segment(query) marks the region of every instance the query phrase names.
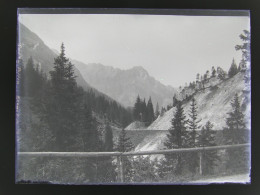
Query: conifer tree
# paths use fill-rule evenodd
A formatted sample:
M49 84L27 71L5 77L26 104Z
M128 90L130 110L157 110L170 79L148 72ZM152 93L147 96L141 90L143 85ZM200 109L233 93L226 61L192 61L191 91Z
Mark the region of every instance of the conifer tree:
M197 136L198 138L197 132L200 127L199 122L202 120L198 120L198 115L196 102L194 97L192 99L190 107L189 114L190 119L187 122L189 130L189 139L188 143L190 147L196 147L197 145ZM188 156L190 159L188 162L189 169L193 175L196 173L196 170L199 164L198 163L198 154L194 152L193 152Z
M114 182L115 180L116 174L115 169L115 165L113 165L113 158L108 156L109 157L99 157L98 161L96 161L97 165L97 173L98 181L101 182ZM111 152L114 150L113 141L113 133L111 128L107 120L106 122L104 136L104 143L102 144L103 146L101 150L107 152Z
M197 84L200 80L200 75L201 74L197 73L196 78L196 82Z
M241 50L242 52L242 58L240 64L241 69L246 71L246 73L244 77L245 82L248 84L250 84L251 78L250 66L251 58L251 33L249 31L245 30L244 29L243 34L240 34L240 38L243 42L243 44L241 45L236 45L235 48L237 50Z
M215 77L216 75L216 71L214 66L212 66L212 70L211 77Z
M214 131L213 130L213 124L208 121L205 126L203 126L198 138L198 146L201 147L216 146L215 136L216 132ZM202 162L201 160L202 166L202 171L203 175L212 174L214 169L214 166L217 165L219 158L219 157L216 150L215 152L214 150L212 151L202 151L201 156L202 154Z
M177 104L178 102L178 98L177 100L176 95L174 95L173 100L173 104L172 104L174 108Z
M231 102L232 111L228 113L228 118L227 116L226 122L227 128L224 129L225 140L225 144L231 145L234 144L240 144L246 142L247 142L245 133L249 133L245 129L246 126L244 120L244 115L241 110L240 101L239 103L238 93L237 95L236 93L234 98ZM227 153L228 159L226 163L227 170L232 172L236 172L240 170L248 169L249 167L248 160L249 162L249 151L246 150L248 149L241 148L239 149L231 149L227 150Z
M228 74L230 78L237 74L238 73L238 69L234 59L233 57L232 63L228 72Z
M113 151L113 135L112 130L109 124L108 123L107 121L106 123L105 130L105 134L104 147L104 151L110 152Z
M167 134L167 139L164 144L167 148L168 149L183 148L188 147L188 133L186 129L186 125L187 121L181 103L179 102L176 107L176 111L172 120L172 126L170 130L169 128L169 134ZM184 166L185 161L183 157L185 155L177 154L175 155L165 155L165 159L166 158L168 163L172 164L175 158L177 158L177 164L175 168L175 170L176 174L180 174L183 172Z
M142 120L140 119L141 107L141 100L138 94L134 107L133 114L134 121L135 120Z
M148 119L148 112L145 97L142 102L141 100L140 113L140 117L141 121L146 123L147 125Z
M131 151L134 147L129 137L127 137L125 129L122 129L122 130L119 135L118 141L116 147L116 151L123 152L127 152ZM134 173L133 167L131 161L134 160L130 158L132 157L123 157L122 159L124 166L124 181L129 182L131 181Z
M148 124L147 125L151 124L154 120L154 111L152 102L151 97L150 97L148 101L146 109L147 111L147 120Z
M127 137L125 129L122 129L122 130L119 135L118 142L116 147L116 151L123 152L127 152L131 151L134 147L129 137Z
M54 59L54 70L50 71L51 79L51 93L48 108L48 120L50 127L54 132L56 140L56 150L63 151L75 150L75 147L77 147L76 141L75 139L79 132L78 124L77 120L78 104L81 97L77 92L77 86L73 72L73 66L65 56L65 50L63 42L61 48L61 52L59 56Z
M187 121L188 127L190 130L190 145L191 147L195 147L196 145L196 132L201 126L200 127L199 122L202 121L198 119L198 113L197 108L198 110L196 103L195 98L192 98L191 105L190 104L189 116L191 118Z
M241 130L244 130L246 126L245 123L244 119L244 115L241 110L241 106L239 101L238 94L235 94L235 96L233 100L231 102L232 111L228 113L227 112L228 116L226 120L227 130L229 133L229 135L227 139L227 143L230 144L238 144L244 142L244 138L241 134Z
M163 106L161 109L160 115L163 116L166 111L166 110Z
M155 113L155 118L157 118L160 114L158 102L157 101Z
M18 71L19 73L18 78L19 82L18 80L19 84L18 87L19 87L18 91L18 95L23 96L25 95L25 90L24 92L25 85L25 81L24 83L25 77L25 71L23 61L22 59L19 59L18 64Z
M220 67L217 67L217 72L218 76L217 77L221 80L225 80L226 79L226 75L227 75L225 71Z

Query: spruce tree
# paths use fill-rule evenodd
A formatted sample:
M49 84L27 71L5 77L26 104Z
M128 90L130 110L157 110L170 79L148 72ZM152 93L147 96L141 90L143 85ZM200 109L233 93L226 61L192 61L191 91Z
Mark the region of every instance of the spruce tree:
M169 134L167 134L167 139L164 144L164 146L168 149L183 148L188 147L188 133L186 127L187 120L182 107L181 103L179 102L176 107L176 111L172 120L172 126L170 130L169 128ZM184 165L185 161L182 154L178 154L174 155L165 155L167 162L168 163L172 164L175 158L176 160L177 158L177 164L175 168L175 172L176 174L180 174L182 173L184 169Z
M158 102L157 101L155 113L155 118L157 118L160 114Z
M203 127L199 134L198 141L198 146L201 147L216 146L216 144L215 137L216 133L213 129L213 124L208 121L204 127L203 125ZM219 158L217 151L211 150L213 151L202 151L201 154L202 162L201 160L202 166L202 171L203 175L212 174L214 169L214 166L217 165Z
M122 130L119 135L117 144L115 150L121 152L128 152L135 148L134 147L129 137L127 137L125 129L122 129ZM122 157L122 159L124 166L124 181L126 182L130 182L132 179L134 172L133 167L131 161L134 160L130 157Z
M237 95L236 93L234 98L231 102L232 111L228 113L227 112L228 116L226 119L226 123L227 127L224 130L225 140L225 144L230 144L228 145L236 144L240 144L246 142L247 142L246 137L247 137L245 133L249 133L245 129L246 127L244 119L244 115L241 110L240 101L239 103L238 93ZM249 168L248 164L249 158L247 149L242 148L240 149L228 149L227 151L228 161L226 162L227 170L233 172L239 172L242 168L242 170L247 169Z
M232 63L228 72L228 74L230 78L237 74L238 73L238 69L234 59L233 57Z
M191 147L195 147L196 145L196 132L201 126L200 127L199 122L202 121L198 119L198 113L197 108L198 110L196 103L195 98L192 98L191 105L190 104L189 116L191 118L187 121L188 127L190 131L190 145Z
M98 181L101 182L114 182L116 177L115 166L114 164L113 166L113 158L111 157L100 157L98 158L97 167L98 167L97 169ZM107 120L106 122L104 136L104 141L102 149L102 151L108 152L112 152L114 150L113 139L113 133L111 128Z
M105 131L104 147L104 151L110 152L113 151L113 133L111 128L108 122L106 122Z
M146 125L147 124L149 119L148 118L148 111L145 98L144 98L142 102L141 100L140 113L140 118L143 123L144 121Z
M211 77L215 77L216 75L216 71L214 66L212 66L212 70Z
M192 99L190 107L189 114L190 119L187 121L189 132L189 137L188 141L189 147L193 147L192 148L197 146L197 136L198 138L197 132L200 127L199 122L202 120L198 120L198 115L196 102L194 97ZM193 175L196 173L196 170L199 164L198 163L198 153L194 152L193 152L188 156L190 159L188 162L189 169Z
M241 106L239 101L238 94L235 94L235 96L233 100L231 102L232 111L228 113L227 112L228 116L226 119L227 130L225 131L229 132L228 135L228 137L226 141L227 144L237 144L241 143L245 141L243 136L241 135L241 131L245 130L246 124L245 126L244 115L241 110Z
M18 94L16 95L19 95L23 97L25 94L25 90L24 92L25 86L25 70L24 66L23 61L22 59L19 59L18 64L18 88L19 86L18 90Z
M242 58L240 64L241 69L246 71L245 72L244 81L247 83L245 84L250 84L251 78L251 72L250 68L251 64L250 65L251 59L251 33L249 31L245 30L244 29L243 34L240 34L240 38L243 42L243 44L241 45L236 45L235 48L237 50L241 50L242 52Z
M151 124L154 120L154 111L152 102L151 97L150 97L148 101L146 111L147 109L147 125Z
M217 72L218 76L217 77L221 80L225 80L226 79L226 75L227 75L225 71L220 67L217 67Z
M75 150L75 147L77 147L76 141L75 139L79 132L78 131L77 112L78 114L78 103L81 97L77 92L77 86L73 72L73 66L65 56L65 49L63 43L61 46L61 52L59 56L54 59L54 70L50 71L51 79L51 94L49 99L48 112L48 120L50 127L54 132L56 140L56 150L60 151L64 151Z
M133 114L134 121L135 120L142 120L140 119L141 107L141 100L138 94L134 107Z

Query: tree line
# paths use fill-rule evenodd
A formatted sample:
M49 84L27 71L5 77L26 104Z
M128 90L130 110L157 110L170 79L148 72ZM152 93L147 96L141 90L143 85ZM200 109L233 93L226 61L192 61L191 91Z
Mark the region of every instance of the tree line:
M153 122L155 118L155 112L154 114L153 104L151 98L151 96L149 99L146 105L146 102L145 97L142 101L138 94L136 101L134 105L133 112L133 119L139 121L144 122L146 126L147 126Z

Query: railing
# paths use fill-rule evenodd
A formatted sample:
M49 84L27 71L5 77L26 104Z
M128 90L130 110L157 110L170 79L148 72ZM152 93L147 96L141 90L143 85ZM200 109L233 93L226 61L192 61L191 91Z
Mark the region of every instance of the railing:
M118 182L124 182L124 166L123 162L122 157L127 156L138 156L145 155L166 154L174 154L178 153L195 152L199 152L200 159L199 164L200 170L200 174L202 174L202 151L217 150L225 149L250 147L249 143L246 144L228 145L215 146L211 147L183 148L181 149L157 150L149 151L127 152L17 152L18 156L31 156L36 157L34 156L49 157L101 157L109 157L116 156L117 158L117 164L119 168L118 175Z

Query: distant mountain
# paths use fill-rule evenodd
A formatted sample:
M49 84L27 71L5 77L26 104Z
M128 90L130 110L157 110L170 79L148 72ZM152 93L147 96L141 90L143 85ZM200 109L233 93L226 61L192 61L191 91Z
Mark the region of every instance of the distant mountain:
M54 64L54 60L58 55L52 50L47 46L44 43L34 32L30 31L27 27L20 23L19 26L19 56L23 59L24 63L25 66L27 62L27 60L31 57L32 57L35 63L39 65L43 72L47 73L47 77L49 74L49 70L50 72L53 68ZM75 75L77 75L77 83L85 89L90 89L90 85L84 80L79 71L75 66Z
M30 31L27 27L20 23L19 26L19 56L23 61L25 66L30 57L34 58L33 59L35 64L38 64L40 69L50 78L49 71L53 70L54 64L54 59L59 55L58 51L51 49L46 45L44 43L34 32ZM114 109L118 108L120 110L117 112L122 112L121 115L117 113L122 118L124 114L131 115L131 111L126 109L112 98L105 94L97 90L86 82L77 68L77 66L74 66L74 70L76 77L77 84L82 87L85 91L89 91L89 96L93 94L96 101L92 103L94 107L98 107L99 104L103 103L107 103L109 108L105 108L101 115L101 113L95 115L95 117L101 119L98 121L105 121L104 116L100 116L106 114L106 112L109 112L109 109ZM65 45L65 54L66 52L66 43ZM118 118L116 119L122 121L121 119ZM82 63L77 61L76 61L76 63Z
M159 106L165 106L172 103L172 99L176 91L175 89L169 86L165 86L154 78L150 76L144 68L140 66L136 66L130 69L126 70L122 70L118 68L114 68L110 66L104 66L106 65L92 63L88 65L74 61L74 63L81 73L84 79L92 86L116 100L125 106L128 107L128 106L133 107L136 100L138 93L141 98L146 98L146 102L150 95L155 109L156 104L158 101Z
M41 39L39 36L30 30L24 25L20 23L19 26L19 57L24 60L24 65L26 65L27 61L30 57L32 57L35 63L39 65L40 69L49 76L49 71L53 70L54 64L54 58L55 58L59 55L58 51L54 49L50 49ZM78 71L77 66L74 66L75 75L77 76L76 78L77 84L83 88L85 90L92 90L95 94L99 96L99 95L103 96L107 99L112 101L113 99L92 87L88 82L86 82L79 70ZM81 63L81 62L76 61L76 63L82 64ZM66 44L65 46L65 54L66 52Z
M244 81L245 72L238 72L235 76L224 81L220 81L219 79L215 78L211 78L205 87L205 89L199 90L193 94L194 99L195 98L198 109L198 118L202 119L200 125L204 126L208 120L214 125L213 130L222 130L226 125L225 117L226 118L228 113L232 109L230 104L236 93L238 94L240 101L242 105L242 110L246 115L247 128L250 129L251 119L250 112L251 114L250 86L249 88ZM157 136L150 136L146 138L136 147L136 151L159 149L163 149L163 144L166 138L167 133L163 133ZM169 130L172 126L171 121L175 113L176 108L173 107L162 115L157 118L147 129L152 130ZM183 102L184 113L185 113L188 120L188 113L190 109L191 99Z

